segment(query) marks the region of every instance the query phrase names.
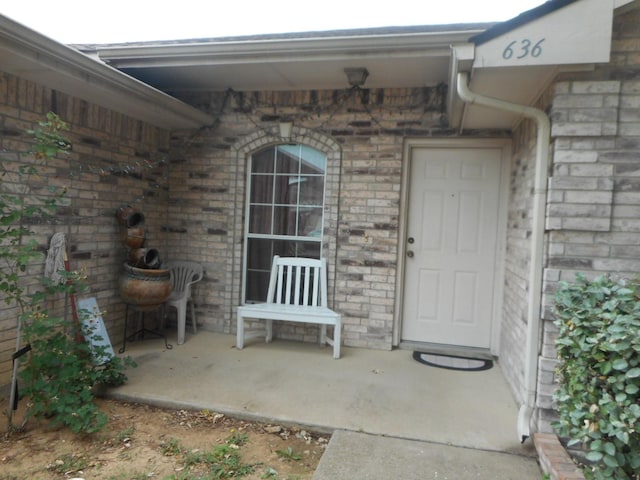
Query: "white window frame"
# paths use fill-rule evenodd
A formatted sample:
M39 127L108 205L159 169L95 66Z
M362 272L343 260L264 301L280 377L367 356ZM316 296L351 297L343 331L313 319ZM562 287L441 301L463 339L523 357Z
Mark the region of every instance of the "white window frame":
M242 273L241 294L242 304L246 304L246 288L248 265L248 249L249 239L262 239L278 241L279 240L293 242L317 242L319 246L320 258L322 258L323 252L323 241L325 226L325 212L327 185L327 179L328 159L327 154L316 148L301 144L294 144L297 146L313 150L324 156L324 165L322 201L322 205L313 205L313 208L318 208L322 211L321 227L319 236L286 235L260 234L254 233L249 233L251 205L252 165L254 155L269 149L274 149L274 162L277 162L277 148L284 146L290 147L295 145L289 144L277 144L264 147L257 150L250 155L247 164L245 185L246 185L244 213ZM278 206L285 206L282 204L277 204L273 202L270 204L273 210ZM277 176L275 166L272 175L275 184ZM298 172L298 179L303 175L299 167ZM295 205L298 210L300 208L299 197L298 201ZM298 228L298 215L296 215L296 232ZM272 213L271 221L273 227L274 217ZM300 193L298 190L298 198Z

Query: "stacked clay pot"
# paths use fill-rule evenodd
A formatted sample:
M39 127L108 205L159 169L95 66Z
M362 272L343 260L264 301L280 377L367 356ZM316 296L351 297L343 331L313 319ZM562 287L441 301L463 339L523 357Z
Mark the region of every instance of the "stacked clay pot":
M128 250L128 260L124 264L124 270L120 280L120 293L126 303L135 306L139 309L153 309L165 302L171 293L171 282L169 270L161 268L162 264L158 250L146 248L147 232L144 226L144 215L129 205L125 205L116 210L116 217L120 226L120 241Z
M137 211L128 204L119 208L116 212L116 217L120 225L120 239L122 244L129 249L128 260L128 264L133 267L149 269L156 269L161 267L161 261L158 251L154 249L146 249L147 233L144 223L145 218L142 212Z

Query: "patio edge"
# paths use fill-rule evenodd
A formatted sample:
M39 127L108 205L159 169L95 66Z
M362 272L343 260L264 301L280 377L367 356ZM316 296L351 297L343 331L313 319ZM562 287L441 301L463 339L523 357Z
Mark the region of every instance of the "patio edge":
M542 470L549 475L551 480L585 480L585 477L580 468L576 465L560 442L557 436L553 434L537 433L534 436L534 442Z

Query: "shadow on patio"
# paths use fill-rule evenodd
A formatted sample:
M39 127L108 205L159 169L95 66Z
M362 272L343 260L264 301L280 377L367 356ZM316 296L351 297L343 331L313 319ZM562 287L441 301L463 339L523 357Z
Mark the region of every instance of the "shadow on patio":
M184 345L176 345L175 334L168 337L174 348L167 351L162 340L151 339L128 343L126 353L136 360L138 367L127 371L129 382L108 392L110 397L174 408L207 409L233 416L275 423L297 424L318 431L329 432L339 429L481 449L514 453L534 456L535 452L531 440L522 445L518 442L516 431L517 407L497 365L490 370L478 372L463 372L440 369L421 364L412 359L412 352L404 350L384 351L344 348L341 360L332 359L331 350L314 345L276 340L269 345L253 340L241 351L235 350L235 336L202 331L188 337Z

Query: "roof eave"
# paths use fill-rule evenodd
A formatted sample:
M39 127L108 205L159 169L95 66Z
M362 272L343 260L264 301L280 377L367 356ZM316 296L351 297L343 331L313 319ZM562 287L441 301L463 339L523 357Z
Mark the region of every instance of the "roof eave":
M369 33L358 35L338 35L331 37L292 37L256 39L251 37L230 40L220 39L204 40L193 43L175 42L111 45L97 45L82 47L88 51L93 51L104 61L119 68L156 65L200 65L203 61L209 63L240 62L244 59L260 58L262 62L276 61L286 57L292 60L297 58L322 57L339 58L356 55L392 55L396 52L409 53L448 49L450 45L465 42L472 36L484 31L485 27L478 26L472 29L440 30L431 32L387 33Z
M165 129L186 129L197 128L211 123L213 119L208 115L184 103L74 49L57 42L6 17L0 15L0 57L3 70L38 83L46 77L46 85L57 90L109 108Z

